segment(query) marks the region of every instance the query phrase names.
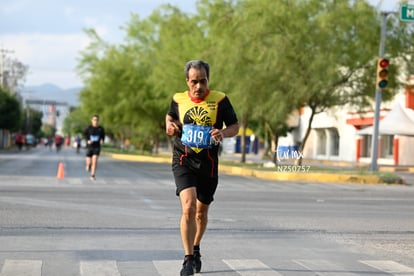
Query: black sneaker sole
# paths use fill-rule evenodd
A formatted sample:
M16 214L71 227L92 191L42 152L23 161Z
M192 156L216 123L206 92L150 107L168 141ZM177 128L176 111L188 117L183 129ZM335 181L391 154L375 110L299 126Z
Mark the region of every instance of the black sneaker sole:
M183 268L180 273L180 276L187 276L194 275L194 270L191 272L187 271L186 272Z
M194 262L193 262L190 264L187 263L183 264L183 267L180 272L180 276L189 276L194 275L195 272L194 267Z

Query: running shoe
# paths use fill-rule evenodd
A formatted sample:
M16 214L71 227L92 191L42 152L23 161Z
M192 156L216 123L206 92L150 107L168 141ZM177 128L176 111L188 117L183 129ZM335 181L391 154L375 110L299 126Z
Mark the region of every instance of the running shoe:
M194 275L194 258L191 258L192 256L185 258L183 264L183 268L181 269L180 276L187 276Z
M95 181L96 179L94 175L91 175L90 178L91 181Z
M194 260L195 272L198 273L201 271L201 265L202 265L200 252L199 251L195 251L194 254Z

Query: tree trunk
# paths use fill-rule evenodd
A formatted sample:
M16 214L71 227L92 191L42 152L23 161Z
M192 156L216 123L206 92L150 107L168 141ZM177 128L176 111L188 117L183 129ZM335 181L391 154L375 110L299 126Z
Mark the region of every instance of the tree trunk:
M307 129L305 135L300 144L298 148L299 153L299 158L295 161L295 165L297 165L301 166L303 161L303 153L306 142L309 136L311 131L311 127L315 114L315 108L311 108L311 115L309 119Z
M278 146L279 135L276 133L274 133L274 139L275 149L273 153L274 153L273 156L273 163L276 165L278 165L278 158L277 154Z
M266 146L264 156L265 156L271 160L273 160L273 157L274 153L272 150L272 137L273 135L270 127L269 124L265 122L265 126L264 127Z
M245 140L248 121L247 116L243 118L242 123L242 131L240 144L241 146L241 162L244 163L246 162L246 145Z
M152 149L152 153L157 154L159 153L159 139L158 135L155 135Z

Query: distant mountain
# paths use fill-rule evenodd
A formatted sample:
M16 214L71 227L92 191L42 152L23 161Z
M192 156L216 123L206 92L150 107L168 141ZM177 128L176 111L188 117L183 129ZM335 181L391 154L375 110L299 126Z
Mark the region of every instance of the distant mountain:
M28 86L23 88L20 94L22 95L24 99L39 100L52 100L58 102L66 102L70 106L79 106L80 104L78 98L79 93L83 87L78 87L67 89L63 89L58 86L50 83L46 83L41 85L35 86Z

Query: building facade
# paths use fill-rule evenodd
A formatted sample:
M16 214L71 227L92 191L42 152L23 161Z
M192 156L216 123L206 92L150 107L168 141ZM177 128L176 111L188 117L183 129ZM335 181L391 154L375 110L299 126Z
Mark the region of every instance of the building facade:
M343 108L334 108L329 111L315 115L311 127L311 131L302 154L305 160L315 160L348 162L363 165L370 164L372 160L372 150L374 115L373 110L362 113L350 112ZM378 165L409 166L414 166L414 79L411 79L404 90L399 93L392 102L381 102L378 143ZM289 135L280 139L279 145L283 147L296 145L303 139L309 120L312 111L305 107L299 116L297 125Z

